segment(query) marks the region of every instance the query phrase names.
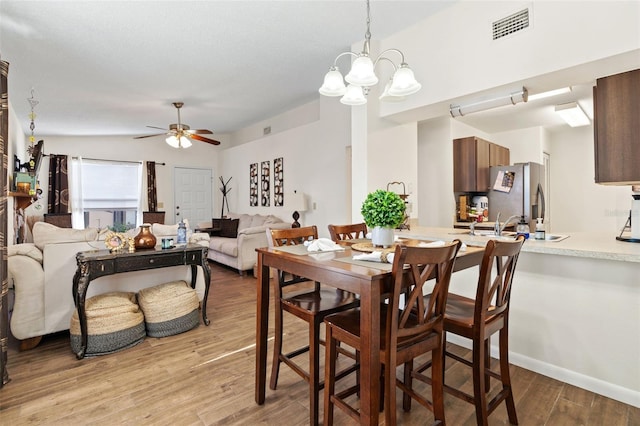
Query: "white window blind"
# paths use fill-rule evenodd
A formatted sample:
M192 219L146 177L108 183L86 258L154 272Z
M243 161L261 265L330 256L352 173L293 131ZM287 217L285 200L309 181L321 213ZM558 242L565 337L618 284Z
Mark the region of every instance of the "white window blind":
M137 209L139 205L140 195L139 181L141 174L142 163L104 162L97 160L82 160L82 192L83 206L84 210L95 209Z

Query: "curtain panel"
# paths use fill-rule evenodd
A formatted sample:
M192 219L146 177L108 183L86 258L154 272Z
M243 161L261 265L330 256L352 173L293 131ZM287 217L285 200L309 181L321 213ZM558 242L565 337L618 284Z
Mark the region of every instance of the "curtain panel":
M157 197L156 176L155 165L156 165L154 161L146 161L147 175L147 187L148 209L149 212L157 212Z
M2 181L2 191L0 195L0 273L1 280L0 297L0 388L10 381L7 369L8 337L8 284L7 261L7 239L8 217L7 207L8 185L7 157L8 147L8 92L7 87L9 63L4 61L0 61L0 153L5 160L0 162L0 178Z
M69 192L68 165L68 157L65 155L58 155L50 154L49 169L48 213L69 213Z

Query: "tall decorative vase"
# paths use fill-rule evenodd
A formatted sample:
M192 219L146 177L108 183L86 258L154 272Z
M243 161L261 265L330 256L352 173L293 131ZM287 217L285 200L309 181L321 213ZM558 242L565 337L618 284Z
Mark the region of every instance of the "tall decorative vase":
M155 247L157 241L156 238L152 233L150 229L151 225L149 224L141 224L139 233L134 237L134 244L136 249L151 249Z
M394 242L395 237L393 228L376 226L372 230L372 244L375 246L382 246L383 248L387 248L392 246Z

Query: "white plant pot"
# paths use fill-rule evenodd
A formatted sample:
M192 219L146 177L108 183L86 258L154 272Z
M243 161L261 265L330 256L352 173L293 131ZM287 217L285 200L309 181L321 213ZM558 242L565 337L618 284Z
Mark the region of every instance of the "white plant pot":
M392 246L394 242L395 237L393 228L385 227L377 227L372 228L372 244L375 246L382 246L383 248L387 248Z

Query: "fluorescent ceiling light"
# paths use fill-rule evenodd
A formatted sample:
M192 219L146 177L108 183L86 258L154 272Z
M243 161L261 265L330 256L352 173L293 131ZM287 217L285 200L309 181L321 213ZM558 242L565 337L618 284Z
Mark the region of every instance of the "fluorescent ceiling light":
M531 101L550 97L562 94L569 93L572 91L571 87L566 87L562 88L539 93L531 95L528 96L528 100Z
M520 102L527 102L528 96L527 88L523 87L518 91L501 96L489 99L486 99L463 105L450 105L450 113L452 117L464 116L471 113L482 111L507 105L514 105Z
M571 102L569 103L555 106L555 112L559 114L571 127L576 127L588 125L590 124L590 119L585 113L577 102Z

